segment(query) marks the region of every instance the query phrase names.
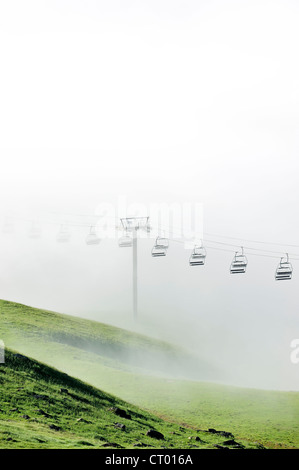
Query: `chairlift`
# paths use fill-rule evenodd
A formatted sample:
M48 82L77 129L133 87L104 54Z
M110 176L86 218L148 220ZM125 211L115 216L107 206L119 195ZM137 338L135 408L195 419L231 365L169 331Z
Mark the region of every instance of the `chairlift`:
M133 243L133 239L131 235L130 235L126 232L125 234L118 239L118 243L119 247L132 247Z
M246 257L244 254L243 247L241 247L242 249L242 253L236 252L230 267L230 273L232 274L245 273L248 262Z
M28 234L29 238L36 239L41 237L41 230L39 225L37 224L39 223L32 222L30 229Z
M169 245L169 239L165 237L159 237L159 235L156 239L155 247L156 246L163 247L164 249L168 249Z
M8 234L12 234L14 231L14 223L10 218L6 218L4 223L2 227L2 233Z
M95 229L95 227L91 226L90 229L90 233L87 235L86 240L86 244L89 245L95 245L99 244L101 240L100 239L97 235Z
M151 253L153 257L166 256L166 253L169 246L169 241L167 238L158 236L156 239L156 241L154 246L152 249Z
M204 265L205 263L206 253L206 249L202 246L196 246L196 244L191 255L189 259L189 265L191 266Z
M286 257L281 257L280 261L275 273L275 280L289 280L292 278L292 274L293 270L291 263L289 262L289 258L288 253L286 253Z
M68 227L61 226L60 229L59 233L57 235L57 239L56 237L57 242L61 243L65 243L69 241L70 239L70 234L67 228Z

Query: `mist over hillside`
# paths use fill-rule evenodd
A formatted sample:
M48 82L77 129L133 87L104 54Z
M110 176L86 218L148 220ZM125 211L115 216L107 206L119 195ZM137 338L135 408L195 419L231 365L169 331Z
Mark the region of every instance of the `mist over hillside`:
M0 22L2 38L1 62L4 70L1 79L0 265L0 298L131 329L184 347L220 372L228 383L250 387L299 390L299 365L291 362L291 342L299 336L298 298L296 285L299 268L298 179L298 91L299 67L297 57L299 10L297 2L283 0L239 2L235 0L206 2L191 0L127 1L43 2L14 0L0 5ZM138 323L132 322L132 254L130 248L120 249L114 237L104 238L99 245L86 246L85 239L101 207L108 204L116 210L111 225L119 225L119 205L125 198L127 215L137 206L145 217L153 204L204 204L203 240L208 249L205 266L189 267L190 249L171 241L166 257L152 259L151 250L161 227L153 227L149 237L138 241ZM279 283L273 279L280 257L289 254L294 268L293 279ZM230 276L229 269L234 254L243 245L248 259L248 268L244 275ZM56 238L61 226L70 223L70 243L57 243ZM33 222L41 229L41 238L28 237Z

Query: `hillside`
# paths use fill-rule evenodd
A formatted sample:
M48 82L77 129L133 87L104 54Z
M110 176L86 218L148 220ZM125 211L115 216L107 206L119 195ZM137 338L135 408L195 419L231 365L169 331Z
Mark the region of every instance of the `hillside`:
M0 448L118 448L181 448L212 448L216 446L243 448L243 444L235 442L232 437L220 433L197 431L172 424L138 408L45 365L10 350L6 350L5 364L0 364Z
M299 393L245 389L201 381L183 379L184 375L181 370L175 375L177 357L183 357L179 370L185 364L186 369L197 368L197 374L201 369L200 361L194 363L175 347L149 338L106 325L78 318L37 309L5 301L0 301L0 336L7 346L94 386L157 415L180 425L188 425L196 429L205 429L212 428L228 430L234 434L237 440L246 440L254 445L258 442L267 447L276 448L299 448ZM172 360L174 364L172 371L163 371ZM140 363L131 361L132 355L137 357ZM142 357L147 358L143 366Z
M185 378L200 379L204 380L211 377L215 372L211 366L204 363L176 346L116 327L94 321L34 308L16 303L0 300L0 331L7 344L18 349L20 344L24 345L42 341L50 344L65 345L71 348L75 348L83 353L89 353L102 357L102 362L118 369L129 371L137 371L141 373L152 373Z

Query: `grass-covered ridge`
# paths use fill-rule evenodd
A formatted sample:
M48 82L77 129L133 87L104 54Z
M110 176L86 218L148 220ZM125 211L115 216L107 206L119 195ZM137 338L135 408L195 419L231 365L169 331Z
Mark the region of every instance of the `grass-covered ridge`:
M161 364L159 374L151 373L164 357L168 365L180 355L179 350L167 344L110 326L66 315L62 315L0 300L0 336L7 346L94 386L106 392L180 425L188 425L196 429L216 428L231 431L238 441L245 441L255 446L257 442L271 448L299 448L299 393L248 389L227 386L194 380L181 380L178 376L164 373L165 364ZM152 359L151 351L156 351L156 359L152 363L131 366L130 358L132 351L140 358ZM93 341L105 344L112 353L107 355L105 349L94 350L88 346L89 334ZM202 364L190 361L186 358L185 367L196 368L199 376L202 372ZM85 344L70 341L70 338L79 338L84 337ZM120 353L121 349L118 345L126 347L130 354Z
M13 351L7 350L4 364L0 364L0 448L134 448L138 447L149 448L211 448L215 446L238 447L243 448L243 443L236 443L233 437L219 433L198 431L172 424L100 390L45 365Z
M188 374L195 378L203 378L212 373L212 368L202 362L198 362L194 357L179 348L168 343L112 326L94 321L34 308L21 304L0 300L0 335L9 345L18 348L19 344L27 344L42 341L53 344L66 345L71 348L101 356L107 363L116 367L128 370L139 368L140 372L153 371L158 373L179 375L183 377Z

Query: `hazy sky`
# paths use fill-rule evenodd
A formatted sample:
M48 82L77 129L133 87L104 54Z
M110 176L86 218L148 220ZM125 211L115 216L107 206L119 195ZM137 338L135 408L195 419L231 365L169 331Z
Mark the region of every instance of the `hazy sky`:
M121 194L136 203L171 202L204 202L204 227L207 233L278 243L299 244L298 187L299 63L297 59L299 40L299 3L291 0L268 1L92 0L5 1L0 2L0 140L1 154L0 190L2 214L22 213L27 220L31 215L48 211L92 214L101 202L116 202ZM151 241L144 241L140 249L140 308L151 333L188 344L228 370L238 384L299 389L299 365L290 364L290 341L299 337L297 282L299 278L299 261L294 261L294 279L289 283L277 285L273 279L277 259L252 257L245 278L231 279L228 270L232 254L210 250L205 271L191 271L186 263L189 254L177 244L164 260L152 260L150 256ZM57 229L54 225L44 239L34 246L25 240L26 224L19 222L16 238L1 237L1 297L76 314L85 315L125 326L130 312L131 293L130 254L119 251L112 241L97 247L97 258L84 246L84 233L77 230L70 247L59 247L54 243ZM281 249L268 244L265 249Z

